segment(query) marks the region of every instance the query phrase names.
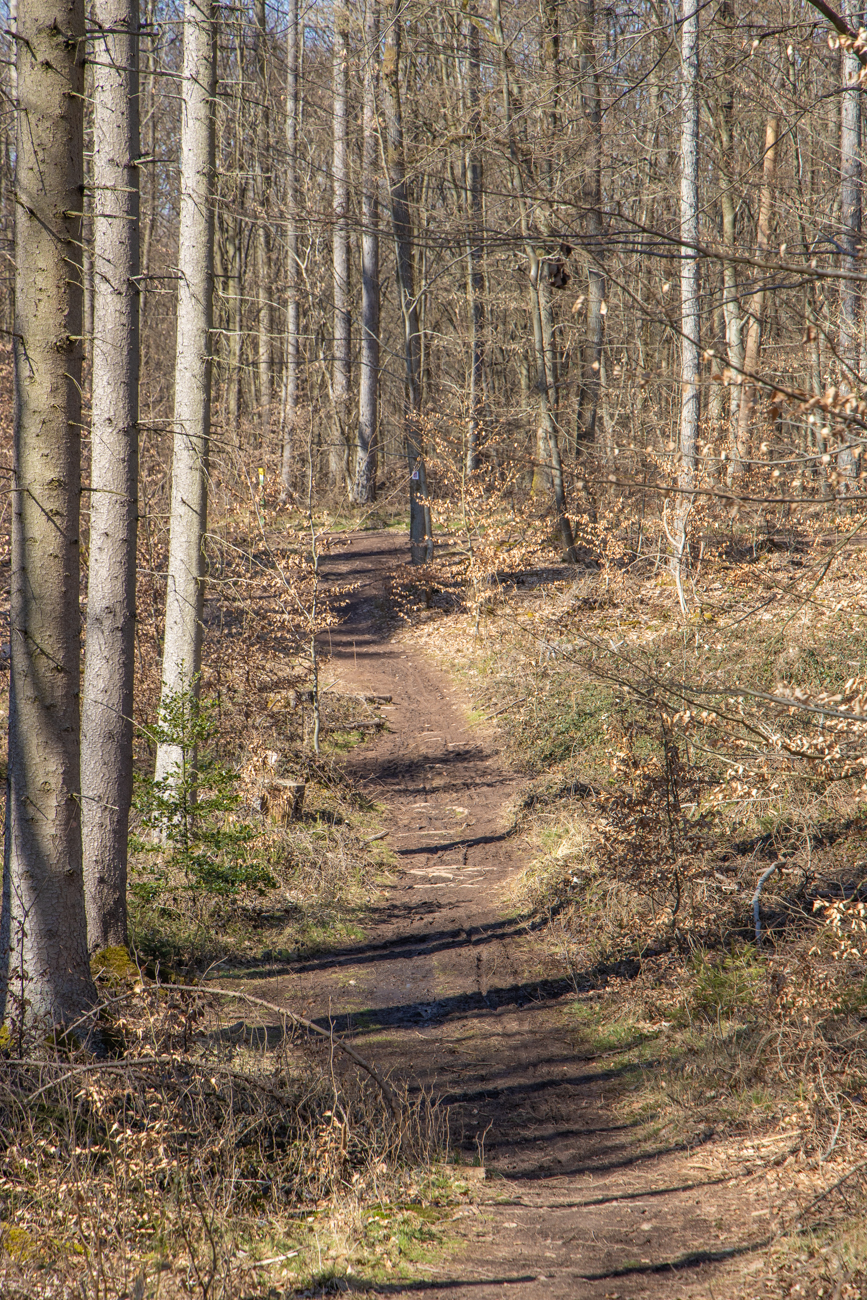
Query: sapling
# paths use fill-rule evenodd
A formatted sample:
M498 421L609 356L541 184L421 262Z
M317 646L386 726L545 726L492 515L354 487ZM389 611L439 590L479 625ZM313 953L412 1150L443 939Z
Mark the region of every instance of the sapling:
M257 828L237 816L241 799L237 791L237 775L220 760L214 745L217 733L216 702L197 698L195 687L163 693L159 720L148 728L148 737L155 746L172 745L180 757L166 773L139 781L134 802L140 830L131 842L140 857L134 892L144 901L152 902L168 891L183 891L193 895L231 896L243 888L271 888L275 882L265 866L248 850Z

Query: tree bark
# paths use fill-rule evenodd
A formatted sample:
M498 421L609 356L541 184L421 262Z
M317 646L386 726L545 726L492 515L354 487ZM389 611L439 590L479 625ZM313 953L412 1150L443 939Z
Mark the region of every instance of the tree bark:
M300 0L289 0L286 54L287 58L285 135L287 156L285 184L286 226L286 290L287 298L286 349L281 466L282 498L284 502L291 498L293 485L293 455L295 434L297 429L300 373L299 355L300 305L299 282L298 186L297 150L300 132L302 105L300 93Z
M480 93L481 65L478 21L472 13L469 17L467 94L469 111L467 127L470 143L466 153L465 166L467 175L468 203L467 289L471 336L471 354L468 431L466 455L466 472L471 475L477 467L485 410L484 293L484 249L482 227L483 166L478 144L481 127Z
M841 58L842 85L840 132L840 168L841 267L853 278L840 281L840 332L838 349L842 370L842 390L850 393L858 388L861 346L861 290L856 277L861 271L862 197L861 193L862 175L861 149L862 143L861 106L863 91L858 79L861 67L858 56L850 51L844 51ZM841 450L837 460L839 472L850 488L857 471L857 453L850 444ZM850 0L843 10L850 14L855 27L859 26L858 6Z
M267 21L265 0L256 0L255 7L257 70L258 89L261 100L258 127L256 170L257 225L255 239L255 253L257 288L257 357L260 427L263 444L268 445L271 424L273 359L272 348L273 314L272 305L271 246L268 222L269 168L269 155L267 51Z
M377 179L376 181L377 144L376 59L379 38L378 0L366 0L365 15L362 145L362 224L361 247L362 295L362 327L358 425L353 500L358 504L370 503L375 497L377 462L376 440L378 415L380 301Z
M699 378L699 342L700 314L698 257L695 249L698 239L699 100L698 96L699 46L699 21L696 0L682 0L681 54L682 82L680 219L681 343L681 398L678 485L674 511L672 567L682 610L686 609L682 583L683 565L687 542L687 522L692 506L700 407Z
M421 340L417 298L415 290L411 219L408 198L400 89L401 29L401 0L394 0L385 37L382 70L386 124L385 151L392 225L394 237L397 275L404 329L404 345L406 376L404 412L404 443L408 466L410 497L410 546L412 563L420 563L432 557L433 544L430 513L427 497L422 434L420 424L421 396Z
M332 243L334 310L334 346L332 372L334 423L330 456L330 473L334 485L342 483L347 475L351 355L350 244L348 213L349 191L348 143L347 138L348 112L349 13L345 0L334 0L333 9L334 42L333 57L333 141L332 208L333 222Z
M744 348L736 266L732 260L725 259L722 264L723 292L722 305L725 327L727 359L735 377L729 385L729 453L737 458L737 438L738 416L743 386ZM736 250L736 212L734 194L735 159L734 140L735 113L733 84L734 72L734 55L727 52L722 87L723 96L717 121L717 130L722 158L721 194L720 198L723 240L726 247L733 255ZM735 19L733 0L724 0L719 13L725 30L733 28ZM726 38L731 40L731 30L726 30Z
M136 550L138 506L139 263L138 96L139 20L137 0L97 0L95 15L98 34L94 44L94 319L90 543L81 758L83 856L89 948L95 950L128 943L126 890L128 821L132 787L132 715L134 654Z
M759 362L765 293L763 286L752 297L744 347L744 372L738 410L736 442L732 450L730 481L742 471L750 455L750 427L755 409L757 389L753 379ZM776 163L779 117L772 113L767 120L764 145L762 176L757 225L756 255L760 262L766 259L770 248L773 188Z
M536 448L537 463L534 474L534 486L540 469L544 474L552 493L559 530L566 555L570 562L575 562L577 558L571 524L567 511L564 482L556 424L551 405L552 377L549 373L547 357L551 349L546 345L540 287L544 264L537 254L532 239L522 164L513 130L511 79L501 14L500 0L492 0L492 13L495 39L500 56L504 120L508 138L511 183L518 205L522 239L529 269L529 305L537 372L536 387L538 406L538 418Z
M586 209L585 219L588 245L588 291L585 318L585 335L581 354L576 427L576 455L586 455L595 445L600 389L604 325L605 275L602 263L602 180L601 95L594 40L595 14L594 0L586 0L582 16L579 66L582 88L582 109L588 133L588 155L586 163L584 200ZM592 513L592 502L588 496L586 504Z
M80 637L79 586L80 403L82 313L81 220L83 185L83 83L85 20L83 0L30 0L20 8L16 26L18 121L15 238L15 397L11 591L10 596L11 664L6 832L0 941L3 951L0 1018L42 1019L68 1025L89 1012L97 1000L88 962L81 852L79 756Z
M183 94L181 128L181 179L178 301L171 509L165 631L162 666L163 702L180 692L197 693L201 663L203 598L205 578L204 546L207 522L207 483L210 427L213 254L214 99L216 86L215 31L212 0L186 0L184 14ZM162 744L157 753L156 778L170 777L185 757L176 745Z
M226 235L226 247L225 270L228 328L226 375L227 399L227 424L232 436L238 438L242 401L242 361L243 339L242 297L243 275L243 246L239 219L231 212L228 217L228 227Z

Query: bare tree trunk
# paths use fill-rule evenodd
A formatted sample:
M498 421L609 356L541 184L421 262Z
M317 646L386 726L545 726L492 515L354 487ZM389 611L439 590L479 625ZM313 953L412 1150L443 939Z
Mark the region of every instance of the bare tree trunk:
M750 428L755 408L757 389L752 378L756 373L759 360L765 292L763 287L752 296L744 350L744 375L738 410L736 442L732 450L730 481L741 472L750 455ZM770 247L773 187L776 163L779 118L771 113L766 126L762 178L758 212L756 253L759 260L766 258Z
M375 498L377 461L376 439L378 418L380 309L378 211L376 169L377 159L377 125L376 78L379 23L378 0L366 0L364 52L362 168L362 226L361 249L362 291L362 328L358 426L353 500L359 504L371 502Z
M467 91L470 111L467 126L470 143L466 156L466 163L469 211L467 260L468 268L467 285L471 335L471 357L468 430L466 457L466 472L471 475L477 467L479 446L485 408L484 308L483 303L484 277L484 251L482 229L482 201L483 169L477 141L481 128L480 93L480 48L478 24L471 15L469 22Z
M334 43L333 56L333 233L332 239L334 302L334 347L332 373L334 420L330 461L331 478L335 485L344 481L347 475L351 350L350 245L348 216L349 184L347 133L349 41L349 13L345 0L333 0Z
M404 437L409 476L410 500L410 546L412 563L419 563L431 557L433 546L430 512L427 496L420 417L421 399L421 342L417 299L415 289L411 218L408 199L400 90L401 18L401 0L394 0L386 33L382 69L386 124L385 153L400 298L404 327L406 377Z
M257 365L259 408L259 426L263 445L268 446L271 422L273 371L272 340L273 325L270 234L266 222L264 198L260 210L262 214L256 231L255 246L255 264L257 288Z
M83 319L82 324L84 373L86 377L89 368L92 375L94 323L94 244L93 185L96 179L93 170L95 161L89 162L85 157L85 182L82 207L82 265Z
M94 319L90 547L81 753L83 858L89 947L94 950L127 943L127 906L126 893L128 820L132 789L132 730L138 470L139 301L138 63L139 21L137 0L97 0L94 81Z
M179 272L171 510L165 632L162 666L163 704L179 692L197 693L201 662L208 463L210 426L213 253L214 102L216 86L215 31L212 0L185 0L183 83L184 110L181 123L181 174ZM170 777L185 759L178 746L162 744L157 751L156 778Z
M299 68L301 32L299 16L300 0L289 0L286 55L287 61L285 137L287 153L285 185L286 223L286 260L287 328L281 465L282 497L284 502L290 498L293 485L293 450L298 417L300 301L299 287L298 186L297 152L301 121L301 106Z
M537 371L536 389L538 401L537 460L544 471L553 495L558 525L567 558L574 563L577 558L571 524L568 515L556 424L551 407L551 380L546 359L547 351L543 323L543 310L540 298L540 283L544 270L544 264L537 254L532 237L521 161L513 131L511 80L499 0L492 0L492 12L495 37L500 57L504 118L509 141L511 184L518 203L522 238L529 267L529 304Z
M147 159L147 179L146 198L141 225L141 263L142 285L140 306L142 323L145 321L148 288L147 279L151 271L151 253L157 213L157 169L154 161L157 144L156 61L153 49L153 20L155 0L144 0L144 24L146 31L144 62L142 77L146 90L143 95L146 110L139 127L146 143L143 150Z
M95 1005L96 996L89 968L81 855L79 758L80 630L79 591L80 395L82 348L81 220L83 184L83 130L82 119L85 18L83 0L27 0L16 18L18 123L15 237L15 402L10 613L11 663L6 830L0 940L1 951L0 1018L46 1018L56 1023L71 1023Z
M226 381L227 391L227 423L232 435L237 437L242 401L242 360L243 338L242 297L243 271L243 244L239 220L234 214L229 214L226 238L226 288L228 327Z
M682 610L687 611L682 582L683 564L687 542L687 523L692 506L700 407L699 378L699 342L700 312L698 258L695 249L698 239L699 100L698 96L699 46L699 21L696 0L682 0L681 52L682 84L680 221L681 251L681 403L678 484L674 513L672 540L672 566Z
M595 446L600 390L604 324L605 274L601 262L602 206L602 120L600 83L595 51L595 0L584 0L579 61L582 90L582 109L588 132L588 151L585 186L586 228L588 244L588 291L585 318L585 336L582 349L576 420L576 455L585 454ZM588 497L586 504L592 514L592 500Z
M261 434L264 445L268 445L271 424L273 359L272 350L273 323L270 234L267 218L267 203L270 184L267 176L269 155L267 51L267 21L265 0L256 0L255 7L257 67L258 86L261 102L258 125L256 176L258 218L256 230L255 255L257 287L257 361Z
M863 90L859 80L861 65L856 54L844 50L841 59L843 93L841 98L840 153L841 186L840 191L841 243L842 247L841 268L853 277L840 281L840 333L838 350L842 369L842 391L851 392L858 389L861 345L860 288L857 277L861 272L861 245L862 219L861 106ZM840 451L837 461L841 476L848 481L854 479L857 468L857 454L850 445ZM857 5L851 0L842 10L850 14L856 28L859 24Z
M737 433L739 410L743 387L744 347L736 267L732 260L727 259L722 262L723 291L722 306L725 325L726 351L728 363L734 373L733 381L729 385L729 448L732 455L737 458ZM727 250L734 254L736 249L736 212L734 190L735 156L734 145L734 122L733 59L726 55L726 73L722 87L723 98L717 124L723 167L720 189L723 240ZM734 26L734 8L732 0L724 0L720 10L723 22Z

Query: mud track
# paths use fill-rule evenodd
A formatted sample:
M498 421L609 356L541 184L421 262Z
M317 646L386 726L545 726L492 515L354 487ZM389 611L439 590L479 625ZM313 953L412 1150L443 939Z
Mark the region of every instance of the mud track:
M358 583L342 625L333 631L328 676L348 689L392 696L387 731L351 753L348 770L387 811L388 841L401 867L397 883L368 915L364 941L295 965L278 980L259 980L249 991L285 1001L343 1032L378 1067L428 1089L450 1105L453 1143L469 1162L481 1156L488 1173L475 1203L453 1227L461 1240L451 1256L414 1283L375 1284L351 1277L357 1294L484 1300L491 1298L731 1297L741 1292L742 1275L757 1268L765 1220L756 1183L728 1176L716 1144L690 1151L669 1134L661 1148L644 1127L622 1123L610 1101L618 1087L618 1069L583 1056L569 1010L575 990L527 926L510 919L505 899L508 884L525 862L528 848L508 832L508 812L521 792L521 780L507 769L493 731L467 725L468 700L446 672L411 647L390 640L381 620L390 569L405 558L404 538L365 532L324 562L326 580Z

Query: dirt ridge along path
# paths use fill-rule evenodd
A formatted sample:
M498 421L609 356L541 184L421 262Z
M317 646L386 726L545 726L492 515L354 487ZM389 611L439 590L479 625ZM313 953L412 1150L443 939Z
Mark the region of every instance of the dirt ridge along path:
M692 1155L673 1139L659 1151L637 1127L619 1121L604 1099L618 1083L610 1062L582 1059L567 1017L575 989L558 968L545 970L541 947L524 926L508 917L505 887L526 860L527 847L507 833L507 811L520 792L521 780L507 769L491 732L467 725L467 700L446 673L413 648L389 639L381 624L390 568L404 559L406 539L387 533L361 533L322 564L326 582L357 584L341 626L332 630L326 680L349 690L392 696L387 731L351 752L346 767L388 812L388 841L400 864L399 879L368 917L364 941L294 965L277 983L263 979L255 990L265 997L288 996L295 1008L330 1023L380 1068L430 1091L450 1105L453 1144L470 1160L480 1154L489 1173L479 1198L454 1227L462 1241L454 1253L415 1282L369 1283L352 1274L352 1290L375 1295L465 1297L548 1297L735 1296L745 1263L751 1272L767 1220L755 1215L755 1193L721 1172L707 1150Z

